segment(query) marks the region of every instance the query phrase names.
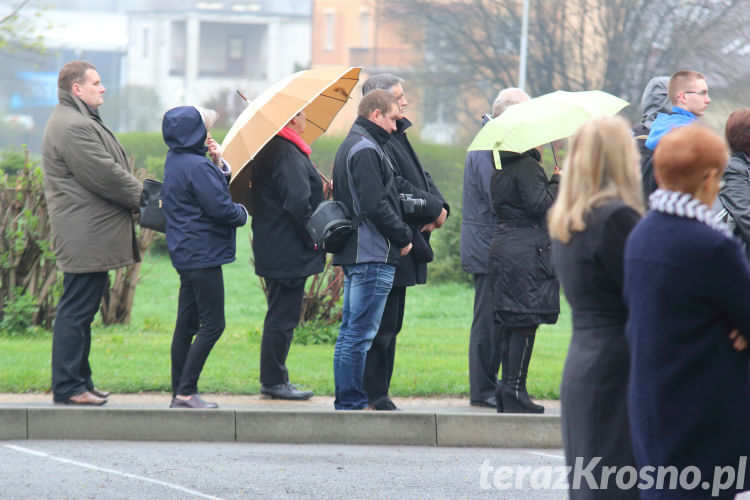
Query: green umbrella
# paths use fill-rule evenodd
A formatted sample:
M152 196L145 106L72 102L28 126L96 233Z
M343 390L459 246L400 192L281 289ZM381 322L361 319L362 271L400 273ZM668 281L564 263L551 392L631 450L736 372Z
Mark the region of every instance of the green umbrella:
M577 92L557 91L510 106L499 116L489 121L478 133L468 148L469 151L476 150L508 151L521 153L544 144L573 135L579 126L593 117L614 115L630 103L600 90Z

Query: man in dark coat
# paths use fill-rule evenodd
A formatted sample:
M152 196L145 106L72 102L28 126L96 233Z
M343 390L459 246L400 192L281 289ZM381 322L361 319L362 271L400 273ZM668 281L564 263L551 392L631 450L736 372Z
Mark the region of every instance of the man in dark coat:
M495 394L498 372L502 355L501 350L503 337L501 325L493 323L491 280L488 269L489 250L497 221L491 201L490 181L495 168L492 151L470 151L466 158L463 183L463 197L462 226L460 244L461 260L464 271L473 275L475 287L474 310L470 336L469 354L470 402L473 406L497 407ZM492 107L492 116L497 117L510 106L529 99L528 95L522 90L517 88L507 88L500 91ZM485 115L483 125L491 118Z
M54 250L58 267L64 272L63 293L58 305L54 328L52 354L52 386L54 401L58 403L100 405L106 403L109 393L95 388L88 359L91 340L91 323L98 309L106 284L108 271L133 264L140 261L135 235L133 213L138 207L142 185L131 173L125 151L114 135L103 123L98 112L105 90L95 66L85 61L72 61L63 66L59 74L58 85L59 104L55 107L45 128L42 146L45 197L50 218Z
M364 217L357 229L346 241L342 250L334 256L334 264L342 266L345 276L343 300L342 321L334 352L335 409L360 410L369 407L364 385L366 355L378 330L399 259L412 249L412 230L402 219L402 213L395 181L396 170L382 148L396 128L396 121L400 112L397 101L386 91L377 89L362 98L358 110L358 118L337 152L334 162L334 198L346 205L352 214Z
M378 74L369 78L363 85L363 95L379 88L388 91L399 103L400 111L395 130L383 147L398 172L396 182L399 193L410 194L415 198L426 200L423 211L405 219L412 229L414 250L400 258L392 289L388 297L378 333L367 355L365 378L365 387L370 405L377 410L392 410L397 409L388 394L395 359L396 337L402 326L405 304L406 287L427 283L427 263L433 259L432 249L429 245L430 232L442 226L449 213L449 206L428 173L424 170L405 134L412 123L402 115L407 104L401 78L388 74Z
M653 174L652 150L648 149L645 145L652 124L659 113L671 114L671 104L668 93L669 76L659 76L651 79L644 90L641 103L642 117L641 122L632 127L632 132L641 157L641 168L644 200L648 201L648 196L657 189Z
M300 319L305 283L308 276L321 272L325 263L325 253L314 248L313 242L305 228L305 224L316 207L324 198L321 177L309 157L311 150L301 137L305 129L306 115L301 111L262 148L251 164L253 189L252 208L253 249L256 274L264 278L267 290L268 311L265 317L260 356L260 371L261 393L279 399L304 400L311 398L314 392L300 390L290 383L286 362L294 331Z

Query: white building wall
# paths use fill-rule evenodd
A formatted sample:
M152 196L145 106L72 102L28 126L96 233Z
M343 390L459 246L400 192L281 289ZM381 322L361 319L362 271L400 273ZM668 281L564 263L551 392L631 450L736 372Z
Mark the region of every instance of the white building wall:
M164 109L184 104L201 104L223 92L227 93L239 89L250 99L274 82L295 70L295 65L309 66L311 26L309 18L289 18L270 16L242 16L191 12L187 13L136 13L131 15L128 27L128 54L126 66L126 84L153 86L160 95ZM228 69L226 35L243 36L246 41L245 75L233 75Z

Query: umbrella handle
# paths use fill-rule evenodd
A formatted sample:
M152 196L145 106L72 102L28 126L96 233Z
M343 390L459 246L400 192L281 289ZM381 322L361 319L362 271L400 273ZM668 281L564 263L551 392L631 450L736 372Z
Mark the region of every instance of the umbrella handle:
M247 98L240 90L236 90L236 92L239 96L241 98L247 103L249 103L248 99Z
M559 168L558 162L553 142L551 142L549 143L551 148L554 160L555 167Z

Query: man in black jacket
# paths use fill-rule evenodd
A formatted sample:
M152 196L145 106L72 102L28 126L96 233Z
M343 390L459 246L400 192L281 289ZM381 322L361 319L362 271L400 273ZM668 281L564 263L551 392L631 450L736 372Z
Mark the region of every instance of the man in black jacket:
M363 385L366 354L377 332L399 258L411 250L412 231L403 221L395 180L395 170L382 148L396 128L399 107L397 101L385 90L377 90L363 98L358 109L358 117L336 154L333 173L334 198L347 206L352 214L364 217L341 251L334 256L334 265L342 265L345 276L341 327L334 351L335 408L343 410L361 410L368 407L368 398Z
M304 111L300 111L285 127L264 146L252 162L252 183L253 187L252 210L253 248L256 274L264 278L267 290L268 311L265 317L260 356L260 371L261 393L276 399L305 400L311 398L314 392L300 390L290 383L286 362L294 331L300 319L305 283L308 276L321 272L324 268L325 254L315 249L313 242L305 228L305 223L324 196L321 177L309 158L311 150L301 137L305 129L306 117Z
M423 169L406 135L406 131L412 124L403 113L407 103L401 78L390 74L378 74L369 78L363 85L363 94L367 94L376 89L386 90L398 101L400 110L395 130L383 148L392 161L398 173L396 184L400 193L409 194L416 198L425 200L425 207L418 213L406 216L406 221L412 229L414 250L400 259L391 291L388 297L379 330L367 355L365 378L365 386L370 406L377 410L396 410L395 404L387 397L394 366L396 337L401 328L404 314L406 287L426 283L427 265L433 258L429 240L431 231L442 226L449 214L449 207L428 173Z

